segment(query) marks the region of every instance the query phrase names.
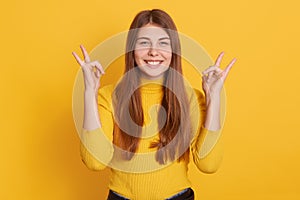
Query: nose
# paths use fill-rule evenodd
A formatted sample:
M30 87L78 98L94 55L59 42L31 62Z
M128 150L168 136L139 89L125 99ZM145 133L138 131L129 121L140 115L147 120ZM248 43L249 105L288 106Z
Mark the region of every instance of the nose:
M157 56L158 54L158 53L157 49L156 49L152 47L150 49L149 47L148 55L151 56Z

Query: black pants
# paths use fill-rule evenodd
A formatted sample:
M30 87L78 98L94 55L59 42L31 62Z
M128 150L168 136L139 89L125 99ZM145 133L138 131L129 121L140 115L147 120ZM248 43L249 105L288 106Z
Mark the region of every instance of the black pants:
M172 200L194 200L194 192L191 188L187 188L189 189L185 192L177 196L177 195L173 197L167 199ZM110 189L107 200L131 200L120 196L116 194L111 190Z

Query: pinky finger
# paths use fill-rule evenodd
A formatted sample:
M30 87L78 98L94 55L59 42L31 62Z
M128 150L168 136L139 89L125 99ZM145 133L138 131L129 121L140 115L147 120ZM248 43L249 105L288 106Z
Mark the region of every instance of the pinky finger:
M229 72L233 66L237 59L235 57L224 70L224 72L225 78L226 78Z

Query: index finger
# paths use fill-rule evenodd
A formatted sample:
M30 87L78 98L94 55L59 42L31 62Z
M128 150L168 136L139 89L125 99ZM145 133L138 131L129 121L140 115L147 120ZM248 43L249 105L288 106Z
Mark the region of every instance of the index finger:
M83 62L79 56L74 52L72 52L72 53L76 60L78 64L82 66L84 62Z
M221 61L224 55L224 52L221 52L218 57L216 61L215 66L218 66L219 67L221 63Z
M85 63L86 62L90 62L90 58L87 51L86 50L83 45L80 45L80 47L84 56Z

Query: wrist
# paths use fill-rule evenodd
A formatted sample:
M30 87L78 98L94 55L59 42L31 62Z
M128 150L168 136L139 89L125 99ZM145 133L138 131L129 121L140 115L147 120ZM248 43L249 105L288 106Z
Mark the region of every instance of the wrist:
M84 96L87 98L96 98L96 100L98 96L98 92L97 92L93 89L85 89L84 92Z
M211 94L213 93L206 95L206 105L215 104L219 104L221 99L221 98L220 94Z
M87 96L97 96L98 92L99 91L91 88L86 88L84 91L84 95Z

